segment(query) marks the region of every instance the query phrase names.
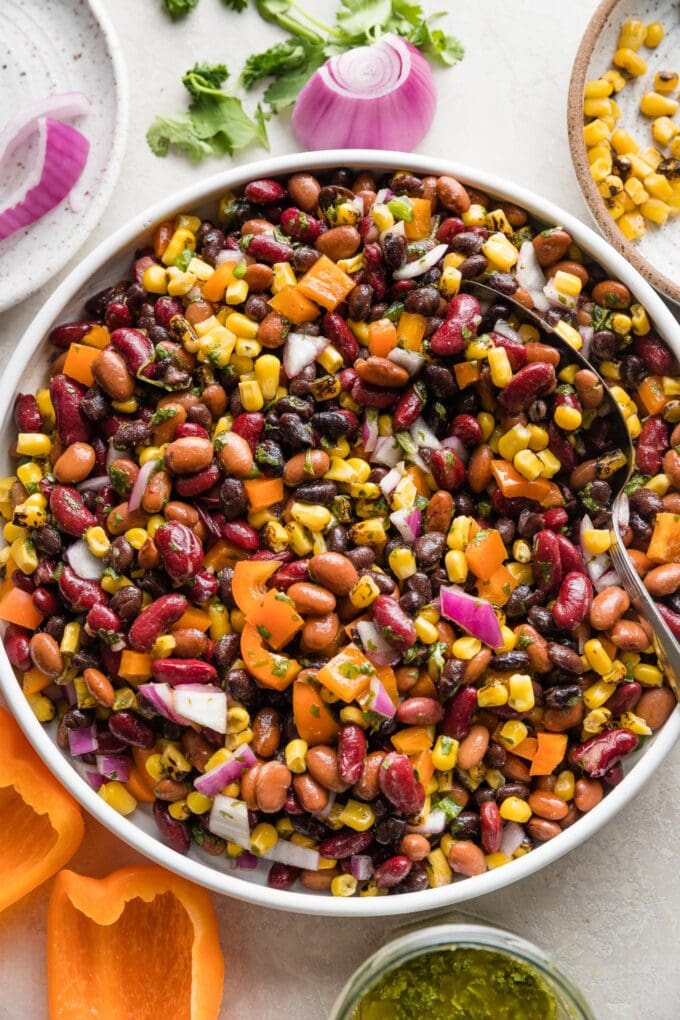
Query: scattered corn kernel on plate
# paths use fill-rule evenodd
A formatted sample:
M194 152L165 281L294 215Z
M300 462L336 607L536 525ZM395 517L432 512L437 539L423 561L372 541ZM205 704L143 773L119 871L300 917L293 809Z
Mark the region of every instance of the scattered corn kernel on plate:
M548 202L496 178L444 161L400 153L353 150L279 157L231 170L206 180L178 194L166 198L122 228L85 258L47 301L20 342L5 372L0 403L4 454L0 474L11 475L15 464L10 452L17 436L12 411L17 394L43 387L48 374L48 333L58 324L79 317L86 297L124 277L137 250L148 245L156 228L179 212L209 217L224 195L258 178L274 178L301 172L321 172L336 166L395 171L407 167L414 173L448 175L487 194L493 203L508 203L526 210L539 227L561 225L581 250L630 291L630 297L646 309L650 320L675 354L680 357L680 326L652 288L620 254L580 222ZM56 723L44 727L17 680L4 647L0 647L0 690L24 731L44 761L87 810L123 840L156 862L217 892L278 909L340 916L385 915L442 907L498 889L542 868L586 840L641 790L680 734L680 711L674 710L642 749L627 756L624 776L604 799L570 826L528 853L462 881L453 881L447 866L445 880L402 896L322 895L308 888L304 891L268 887L265 869L241 870L227 856L209 857L193 842L184 855L162 842L150 811L132 800L132 810L96 793L56 743ZM554 230L539 235L544 243L556 234ZM42 451L26 448L26 454L40 456ZM352 676L351 668L337 680Z
M608 241L663 294L680 304L680 116L680 10L675 0L647 0L643 3L626 0L603 0L590 22L577 53L569 89L568 126L572 159L582 193L594 220Z

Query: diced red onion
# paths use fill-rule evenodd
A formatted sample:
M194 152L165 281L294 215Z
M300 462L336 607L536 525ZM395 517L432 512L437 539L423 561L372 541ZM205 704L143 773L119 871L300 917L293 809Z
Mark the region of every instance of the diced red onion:
M521 245L515 270L515 274L520 286L529 292L533 299L535 308L539 311L547 311L549 303L543 291L546 281L543 271L538 261L533 243L525 240Z
M446 827L447 822L447 818L446 814L443 810L435 808L421 824L416 826L409 826L407 831L427 835L434 835L443 832Z
M356 628L363 650L369 659L377 665L392 665L399 660L399 652L385 640L375 624L371 621L362 620L357 623Z
M93 724L89 726L84 725L68 731L69 748L72 756L78 756L95 752L98 747L98 740L96 726Z
M414 442L418 448L438 449L441 448L441 443L432 430L423 419L419 417L411 427L409 432Z
M397 510L390 514L390 519L401 535L404 540L409 543L413 543L420 536L422 514L415 508Z
M593 585L597 592L599 592L611 586L621 586L622 582L618 573L615 569L611 569L593 581Z
M336 795L335 791L328 791L328 799L324 808L317 812L311 812L315 817L322 820L329 816L332 810L336 800Z
M97 492L111 483L108 475L99 475L85 480L77 484L77 489L82 492L88 491Z
M109 440L109 442L106 459L106 466L108 470L114 462L122 456L122 451L118 450L113 444L113 440Z
M396 35L387 33L370 46L359 46L331 58L313 74L298 96L292 115L292 126L300 142L309 150L339 148L398 149L410 151L421 141L432 123L436 105L436 95L432 71L427 61L417 49Z
M56 120L69 119L87 114L91 107L90 99L81 92L72 92L56 93L29 104L21 109L8 120L0 133L0 166L24 142L35 133L39 119L51 117Z
M159 469L160 461L156 459L150 459L141 467L131 491L128 500L128 508L131 513L139 508L146 487L153 473Z
M420 371L425 362L425 358L416 352L403 348L395 347L388 355L388 359L406 369L406 370L412 378Z
M374 872L374 867L372 859L369 855L361 855L357 854L352 856L350 860L351 875L358 881L366 881L371 878Z
M241 847L246 850L251 850L250 832L247 806L244 801L219 794L214 799L211 809L208 824L209 831L218 836Z
M440 591L440 607L442 616L454 622L473 636L493 648L500 648L504 644L498 620L492 606L487 602L454 588L448 587L442 587Z
M394 467L383 477L379 483L379 486L384 496L388 496L396 487L403 476L404 476L405 470L401 464Z
M581 353L585 358L589 358L590 347L594 334L594 327L587 325L578 325L578 331L582 339L582 344Z
M387 228L379 234L381 243L387 235L405 236L405 222L402 220L397 220L392 226Z
M630 504L628 495L623 491L616 501L616 519L619 530L624 531L628 528L630 520Z
M158 714L180 725L189 725L189 720L180 716L176 710L173 689L168 683L148 683L139 685L138 690Z
M249 851L245 851L235 859L235 866L240 869L247 870L254 870L258 867L259 861L257 857Z
M517 822L509 822L504 826L501 844L500 852L506 856L511 857L519 847L527 838L524 829Z
M71 567L79 577L91 580L98 580L102 578L105 567L103 558L94 556L83 539L79 539L67 548L65 555Z
M403 457L403 452L400 446L393 436L380 436L377 441L374 449L370 456L370 462L377 463L390 467L394 467Z
M377 676L372 676L370 683L368 696L362 706L365 710L369 711L386 719L392 719L396 712L396 708L386 689L383 684Z
M227 722L227 695L223 690L215 686L207 684L187 684L175 686L173 691L176 712L191 722L208 727L218 733L226 734Z
M224 787L237 780L243 771L256 763L255 755L247 744L242 744L236 749L228 760L200 776L194 781L195 788L206 796L213 797L219 793Z
M585 561L586 563L590 560L594 558L595 554L589 552L585 547L585 535L586 531L592 530L594 527L592 520L588 514L584 514L580 521L579 530L579 545Z
M440 441L442 447L454 450L464 464L468 461L470 455L470 451L457 436L449 436Z
M108 780L116 780L123 783L129 782L131 764L129 756L121 755L96 755L96 764L99 773Z
M603 553L592 557L586 566L588 575L593 583L597 581L611 569L611 559L607 553Z
M85 770L85 777L90 786L97 792L106 781L105 777L98 772L90 770Z
M393 196L393 192L388 188L382 188L377 192L374 204L384 204L388 202Z
M364 451L369 454L375 449L376 443L379 437L378 424L378 414L376 409L372 408L368 408L365 413L362 425L362 439Z
M403 280L412 279L424 274L436 265L444 256L448 251L448 244L440 244L413 261L407 263L402 267L393 272L393 278L397 280Z
M279 839L271 850L269 850L262 855L265 859L305 870L319 870L320 855L318 851L298 845L283 839Z
M300 333L289 333L285 343L283 354L283 367L288 378L293 380L304 368L313 363L316 359L330 343L329 339L323 336L310 336Z
M572 309L576 307L578 300L577 296L566 295L559 291L555 285L554 278L550 278L543 288L543 292L550 305L559 308L565 308Z
M69 683L64 685L59 685L64 699L69 706L74 706L77 702L77 694L73 684Z
M89 142L81 133L71 126L55 120L41 118L37 123L38 139L34 162L21 185L7 200L0 210L0 241L35 222L60 204L69 193L82 174L89 151Z
M493 331L506 338L524 344L524 341L519 333L506 321L502 319L498 319L493 327Z

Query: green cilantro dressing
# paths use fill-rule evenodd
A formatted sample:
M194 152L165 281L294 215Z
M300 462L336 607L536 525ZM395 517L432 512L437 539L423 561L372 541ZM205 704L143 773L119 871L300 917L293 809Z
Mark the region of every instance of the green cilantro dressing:
M436 950L419 956L387 973L363 998L355 1010L352 1020L557 1020L557 1001L537 972L498 952L468 948Z

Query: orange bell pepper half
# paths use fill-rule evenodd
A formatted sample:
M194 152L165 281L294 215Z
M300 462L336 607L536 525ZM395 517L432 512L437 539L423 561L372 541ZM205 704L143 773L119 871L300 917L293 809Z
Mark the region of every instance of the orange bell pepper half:
M0 859L2 863L2 882L0 886L0 911L16 902L43 883L67 863L79 847L85 831L80 808L38 757L9 713L0 707Z
M249 618L251 613L261 605L264 600L266 593L264 585L273 575L281 565L281 561L273 560L243 560L235 563L232 581L232 591L237 607Z
M121 869L102 879L85 877L64 869L55 879L48 911L47 950L49 1012L50 1020L80 1020L95 1013L109 1020L216 1020L219 1014L223 988L224 962L212 900L205 890L157 866L145 865Z
M376 670L360 649L353 644L349 644L323 666L318 673L318 681L345 703L349 703L368 690L372 676L376 675Z
M262 637L255 627L246 622L241 635L240 647L243 660L247 669L263 686L281 691L287 689L301 670L300 664L295 660L270 651L266 648Z
M304 622L303 618L297 613L293 600L283 593L275 589L270 589L266 594L261 604L250 611L248 615L248 623L255 627L268 644L277 651L289 643L298 631L302 629Z
M340 728L332 713L320 696L317 685L310 681L297 678L293 686L293 709L295 725L300 737L311 745L332 743L336 738Z

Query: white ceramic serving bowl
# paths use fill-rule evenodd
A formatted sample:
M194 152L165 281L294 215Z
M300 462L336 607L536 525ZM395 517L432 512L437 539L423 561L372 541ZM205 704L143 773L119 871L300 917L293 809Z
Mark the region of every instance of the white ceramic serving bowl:
M48 358L46 335L55 324L81 316L84 298L128 275L134 250L149 243L154 224L184 210L214 218L219 198L227 191L240 189L250 180L308 170L314 172L338 166L395 170L406 166L417 173L450 174L503 200L519 204L545 225L561 224L570 232L578 244L614 276L625 283L647 309L658 330L680 358L680 326L650 285L605 241L557 206L498 178L446 161L411 154L362 150L341 150L272 158L221 173L164 199L123 227L86 257L52 295L18 344L2 378L0 390L0 475L10 475L15 468L8 452L15 436L11 410L17 391L31 391L45 383ZM570 851L594 833L636 795L666 755L680 734L680 711L676 709L661 731L648 741L621 783L594 809L559 836L521 858L481 876L458 881L447 886L401 896L341 898L304 891L280 891L266 888L266 870L240 871L228 860L205 856L195 847L184 857L162 845L149 812L141 808L128 817L121 817L93 791L53 740L53 734L37 721L24 697L4 650L0 643L0 690L37 753L84 808L116 835L150 859L214 891L278 909L336 916L394 915L444 907L491 892L535 872Z

